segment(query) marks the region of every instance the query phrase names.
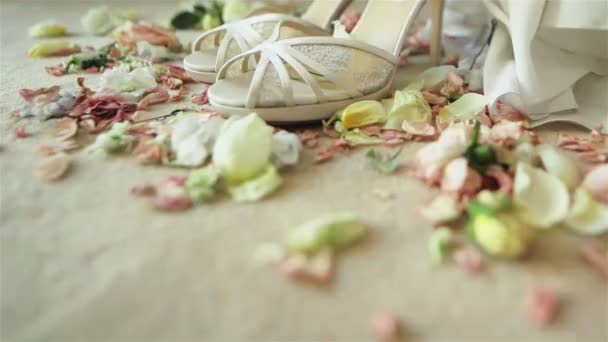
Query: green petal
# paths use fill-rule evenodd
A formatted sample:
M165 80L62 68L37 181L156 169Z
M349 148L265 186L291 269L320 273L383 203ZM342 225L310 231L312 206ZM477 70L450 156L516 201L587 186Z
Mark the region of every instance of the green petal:
M298 252L313 254L325 248L337 249L344 248L364 235L366 230L356 215L349 213L337 213L323 216L298 226L290 232L287 238L287 246L290 250Z
M432 115L432 110L428 103L424 98L420 91L413 86L411 86L399 91L396 91L392 103L392 107L388 113L384 127L384 129L397 130L401 130L404 122L430 122Z
M433 91L438 91L443 85L447 80L447 75L449 71L456 72L457 70L454 66L450 65L446 65L442 66L426 69L423 73L418 76L417 81L423 82L422 88Z
M472 93L468 93L459 98L458 100L445 107L440 111L439 116L443 122L462 121L473 119L483 112L484 112L486 107L489 102L489 99L483 95Z
M341 136L341 138L349 142L353 146L366 145L370 145L381 144L385 141L380 138L376 137L372 137L362 133L357 129L353 130L344 132Z
M429 252L431 256L431 259L434 264L440 264L444 259L446 251L453 240L454 235L450 229L445 227L441 227L434 230L429 239L428 246Z
M185 184L185 187L193 202L198 203L208 202L216 193L215 187L219 179L220 174L219 169L211 165L193 172L189 176Z
M255 202L271 194L282 184L282 180L275 167L269 164L265 169L262 174L257 177L238 184L228 184L227 188L233 199L238 202Z
M248 6L248 1L244 0L226 0L222 13L222 17L225 22L231 22L236 21L242 19L246 17L250 11L249 4Z

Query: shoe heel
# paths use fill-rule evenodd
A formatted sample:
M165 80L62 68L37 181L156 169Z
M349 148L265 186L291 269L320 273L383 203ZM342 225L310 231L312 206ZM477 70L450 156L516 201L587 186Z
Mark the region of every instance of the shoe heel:
M429 5L430 15L432 26L432 30L430 46L430 57L432 65L439 65L441 61L441 50L442 36L443 12L445 0L428 0Z

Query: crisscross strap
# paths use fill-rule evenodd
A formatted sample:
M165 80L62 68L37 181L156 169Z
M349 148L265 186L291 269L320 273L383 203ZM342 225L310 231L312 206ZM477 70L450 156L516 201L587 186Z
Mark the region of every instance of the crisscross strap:
M312 44L344 47L361 51L373 57L385 60L396 66L399 59L385 51L364 43L347 39L339 39L327 37L305 37L273 42L267 41L247 52L230 59L220 70L218 74L218 80L226 78L229 69L235 62L242 61L241 72L245 73L251 70L249 60L253 57L257 57L259 61L253 74L246 101L246 107L252 109L257 106L263 86L264 77L271 66L278 76L285 106L294 106L293 81L288 70L294 70L298 76L298 81L303 80L315 95L317 103L324 103L333 100L327 96L319 82L319 77L329 81L352 98L365 96L357 90L355 84L311 57L295 49L294 46L301 44L307 45ZM349 65L353 69L356 65Z
M214 38L213 46L218 47L215 70L219 70L224 63L229 59L228 52L232 44L236 43L241 53L251 50L269 38L256 30L253 25L264 23L277 25L281 27L286 26L291 27L307 35L319 35L326 32L316 26L298 18L282 14L273 13L269 14L260 15L231 23L225 24L202 34L195 40L192 46L192 52L195 53L200 49L203 43L209 39Z

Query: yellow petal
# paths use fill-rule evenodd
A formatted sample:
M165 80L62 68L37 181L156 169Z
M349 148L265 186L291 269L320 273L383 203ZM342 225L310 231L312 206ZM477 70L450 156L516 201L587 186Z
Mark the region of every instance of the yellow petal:
M66 27L58 24L52 21L46 21L37 24L33 26L29 29L30 36L36 38L57 37L64 36L66 32Z
M51 42L42 42L35 45L28 51L28 55L33 58L49 57L60 56L65 56L79 51L79 48L75 45L65 41L53 41Z
M475 240L480 247L486 252L491 255L506 257L517 257L523 255L528 249L532 236L532 232L513 215L509 213L503 213L496 215L481 214L473 217L472 226Z
M358 128L383 121L386 115L383 105L377 101L361 101L352 104L343 110L341 118L343 126L347 129Z

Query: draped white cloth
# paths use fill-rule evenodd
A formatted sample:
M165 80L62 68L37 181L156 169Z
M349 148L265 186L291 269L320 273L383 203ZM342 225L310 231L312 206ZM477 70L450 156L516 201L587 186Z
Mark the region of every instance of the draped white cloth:
M491 111L495 114L515 110L528 114L535 126L554 121L570 121L591 129L603 124L608 135L608 0L447 0L444 15L443 47L447 55L460 55L459 70L470 78L472 88L481 89L483 84L484 93L492 99ZM491 31L490 21L494 18L498 22L489 48L483 49ZM429 41L431 25L428 21L422 37ZM483 51L472 67L473 61L482 49Z
M485 94L493 99L515 107L530 116L536 125L553 121L572 121L592 129L603 123L608 130L608 0L484 0L487 10L499 21L486 57L483 72ZM578 104L584 97L585 106L592 106L581 111ZM498 112L500 106L494 106L493 110Z

